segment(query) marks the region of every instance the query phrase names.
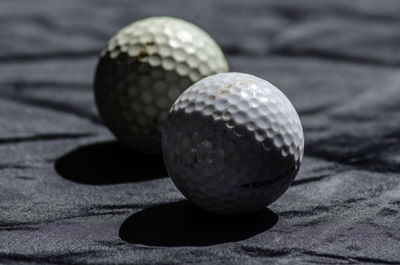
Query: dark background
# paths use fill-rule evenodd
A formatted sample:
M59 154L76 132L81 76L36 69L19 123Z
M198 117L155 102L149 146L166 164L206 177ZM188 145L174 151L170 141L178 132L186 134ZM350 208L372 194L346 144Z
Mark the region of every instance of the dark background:
M400 1L350 0L256 1L43 1L21 0L0 2L0 263L9 264L219 264L264 264L271 262L282 264L334 263L399 264L400 257ZM305 155L300 173L289 191L264 211L249 216L224 218L205 213L186 202L167 177L161 158L140 155L119 145L98 118L91 88L98 55L110 37L122 27L138 19L154 15L172 15L194 22L211 34L224 50L233 71L247 72L269 80L285 92L299 112L304 128L306 142Z

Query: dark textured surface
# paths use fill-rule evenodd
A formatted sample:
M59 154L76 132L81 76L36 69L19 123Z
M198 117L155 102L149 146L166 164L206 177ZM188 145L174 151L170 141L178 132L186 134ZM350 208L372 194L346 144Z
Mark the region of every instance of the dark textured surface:
M2 1L0 5L0 65L0 263L15 264L263 264L270 262L281 264L400 264L400 2L367 0L349 1L227 1L36 1ZM304 127L306 143L303 165L295 182L285 195L263 212L246 217L224 218L205 213L185 202L166 175L161 158L140 155L120 146L101 124L95 109L91 87L97 56L107 41L118 29L135 20L152 15L171 15L190 20L208 31L221 45L234 71L248 72L269 80L284 91L298 110Z

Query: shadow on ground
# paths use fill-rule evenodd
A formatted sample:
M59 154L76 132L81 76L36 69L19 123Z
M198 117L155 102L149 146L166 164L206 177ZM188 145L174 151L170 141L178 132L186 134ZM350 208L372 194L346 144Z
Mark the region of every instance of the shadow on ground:
M167 173L161 155L149 155L137 152L115 141L111 142L103 142L80 147L68 153L56 160L55 164L55 168L58 174L64 178L75 182L84 184L101 185L113 184L131 182L136 182L166 177Z
M195 206L188 201L181 201L150 207L132 215L121 225L119 234L122 240L133 243L155 246L204 246L243 240L268 230L274 226L278 220L278 216L273 212L266 208L258 212L250 214L237 216L226 216L213 214L205 211Z

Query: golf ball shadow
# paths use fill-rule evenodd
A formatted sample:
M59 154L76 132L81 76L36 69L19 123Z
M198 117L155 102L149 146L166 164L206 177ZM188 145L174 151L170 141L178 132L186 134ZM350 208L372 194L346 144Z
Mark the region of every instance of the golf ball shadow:
M137 182L160 178L167 177L167 173L165 169L164 163L161 155L150 155L141 153L133 150L123 145L116 141L105 142L97 143L80 147L72 151L57 159L55 163L55 169L59 175L66 179L82 184L103 185L132 182Z
M243 215L219 215L208 212L197 207L185 199L184 201L169 203L148 208L132 215L121 225L119 234L122 240L132 243L154 246L205 246L238 241L246 239L268 230L274 226L278 220L278 216L273 212L266 208L254 213Z

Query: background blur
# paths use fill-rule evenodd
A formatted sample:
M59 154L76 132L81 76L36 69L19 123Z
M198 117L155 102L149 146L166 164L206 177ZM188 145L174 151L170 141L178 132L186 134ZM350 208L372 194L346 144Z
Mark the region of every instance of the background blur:
M400 262L400 112L400 1L391 0L325 1L312 0L290 1L227 1L66 1L20 0L0 1L0 263L11 264L129 264L209 264L322 263L375 263L396 264ZM251 73L269 81L285 92L298 111L303 124L306 144L302 168L292 187L264 213L246 218L221 219L201 212L186 202L176 202L183 198L166 175L161 157L151 157L132 152L117 143L98 118L93 98L92 83L98 55L109 39L121 28L138 19L158 15L176 16L197 24L211 35L222 47L233 71Z

